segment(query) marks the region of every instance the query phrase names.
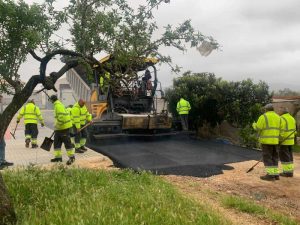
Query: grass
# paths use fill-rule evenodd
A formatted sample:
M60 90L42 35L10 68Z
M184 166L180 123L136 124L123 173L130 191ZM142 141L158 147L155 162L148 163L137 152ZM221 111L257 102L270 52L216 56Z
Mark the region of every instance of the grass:
M257 216L261 218L266 219L273 222L274 223L282 225L296 225L299 223L289 217L284 215L277 212L275 212L262 206L257 204L253 201L248 200L241 197L235 196L224 196L221 201L224 206L229 208L233 208L239 211Z
M147 224L151 225L196 224L216 224L230 224L226 219L217 213L212 211L209 206L200 204L179 194L172 185L168 184L158 177L147 173L135 173L131 171L103 171L83 169L67 169L62 167L50 171L29 167L27 170L7 171L3 173L4 178L13 200L18 218L18 224L27 225L61 224L68 225L98 225L102 224L107 225L122 225Z
M293 148L293 152L295 152L300 153L300 146L298 145L294 145Z

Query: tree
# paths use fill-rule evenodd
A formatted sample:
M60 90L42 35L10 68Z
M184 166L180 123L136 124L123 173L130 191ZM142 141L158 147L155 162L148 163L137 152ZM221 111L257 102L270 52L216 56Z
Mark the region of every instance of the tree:
M289 96L299 96L300 94L299 92L295 91L292 90L288 88L283 88L285 89L281 89L275 92L274 91L274 96L282 96L280 97Z
M271 97L268 90L268 85L261 81L257 84L254 84L252 80L249 79L238 82L228 82L216 77L213 73L191 73L190 71L183 74L181 77L174 79L173 83L173 87L166 91L166 96L170 104L170 110L173 114L173 116L177 116L176 105L180 97L183 97L191 102L192 109L190 113L191 121L194 121L193 125L195 130L202 125L204 121L208 122L213 126L225 119L238 127L244 127L256 120L260 113L261 105L268 103Z
M162 3L168 3L168 0L146 0L146 4L135 10L124 0L70 0L70 5L63 11L57 11L53 6L54 0L48 0L42 5L35 4L29 5L21 0L17 3L12 0L0 0L0 82L1 92L9 93L14 95L12 101L0 116L0 138L3 139L4 133L13 117L31 95L38 84L42 84L45 90L55 89L54 84L66 71L80 64L85 64L90 70L95 63L103 70L109 71L111 67L102 68L101 64L93 58L95 54L106 52L112 54L115 59L115 67L127 67L127 78L136 73L132 69L134 64L138 64L141 58L150 56L159 58L161 62L168 63L175 70L179 69L171 65L171 58L162 54L159 50L160 46L167 46L174 47L182 51L186 50L188 44L192 47L198 47L204 40L210 42L214 48L218 48L218 44L210 37L206 37L199 32L194 30L189 19L173 29L171 25L166 26L163 34L157 39L152 38L158 29L152 12L158 8ZM29 54L40 63L40 71L38 75L33 75L23 86L18 71L21 65ZM76 49L64 49L58 42L53 39L53 33L60 29L64 22L71 24L71 43ZM63 56L64 65L57 71L52 72L47 76L47 65L55 56ZM0 202L0 210L4 209L5 201L1 197ZM0 189L0 195L7 196L5 189ZM5 216L9 218L9 214L1 215L0 222ZM38 56L37 51L45 56ZM1 178L0 183L4 185Z

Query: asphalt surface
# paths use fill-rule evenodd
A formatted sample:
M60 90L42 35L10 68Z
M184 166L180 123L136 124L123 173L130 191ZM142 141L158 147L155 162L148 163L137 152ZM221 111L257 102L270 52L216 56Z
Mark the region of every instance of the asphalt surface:
M213 175L222 174L224 170L234 169L225 164L250 160L259 160L261 157L261 153L255 150L240 147L212 141L195 140L186 134L170 137L132 138L118 138L102 140L87 144L87 146L93 150L109 157L114 162L115 166L122 168L129 168L136 171L145 170L150 171L156 174L166 174L181 175L201 177L208 177ZM43 116L47 127L53 129L53 111L43 111Z
M181 175L201 177L207 177L223 173L223 170L228 170L233 168L224 164L252 160L257 160L261 157L261 153L255 150L240 147L211 141L196 140L186 135L179 135L179 136L159 138L142 139L132 138L128 138L105 140L101 140L92 143L88 143L88 147L98 152L108 156L114 162L116 166L123 168L130 168L137 171L144 170L150 171L156 174L166 174Z

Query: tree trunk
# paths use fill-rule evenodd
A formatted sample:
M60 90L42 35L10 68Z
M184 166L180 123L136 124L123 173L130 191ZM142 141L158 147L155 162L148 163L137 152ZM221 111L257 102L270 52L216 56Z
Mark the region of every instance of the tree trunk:
M3 179L1 173L0 174L0 216L0 225L9 225L16 224L17 220L15 212L12 204L11 199L8 192Z

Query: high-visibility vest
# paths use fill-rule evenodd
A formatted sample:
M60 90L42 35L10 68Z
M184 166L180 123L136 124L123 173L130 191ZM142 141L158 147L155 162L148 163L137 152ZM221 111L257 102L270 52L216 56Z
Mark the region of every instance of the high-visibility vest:
M84 106L80 108L80 122L81 126L85 125L86 123L91 121L92 120L92 116L88 111L86 106L84 104Z
M191 108L190 103L184 99L182 97L179 102L177 104L177 112L181 115L185 114L189 114L189 112Z
M42 115L40 111L39 107L32 103L29 103L22 107L17 118L18 122L23 116L24 118L24 124L36 124L38 123L38 119L42 124L44 123Z
M276 145L279 143L279 139L281 122L280 116L273 111L269 111L264 114L260 116L257 122L258 123L253 123L253 128L258 131L259 135L259 142L262 144Z
M81 108L79 104L77 103L79 102L75 103L71 110L72 118L73 125L78 129L80 129L81 125L80 121L81 117Z
M283 140L285 140L280 144L283 145L294 145L294 140L296 132L296 120L288 113L284 113L286 114L281 115L281 124L280 139Z
M73 125L73 121L72 112L71 114L72 107L67 107L66 110L70 115L71 121Z
M72 127L72 124L70 115L67 111L63 104L58 100L57 99L54 103L54 108L55 126L55 130L64 130Z
M101 88L105 86L103 85L107 86L109 82L110 78L110 73L109 72L105 72L104 77L105 75L105 80L103 76L100 76L100 81L99 79L100 86Z

